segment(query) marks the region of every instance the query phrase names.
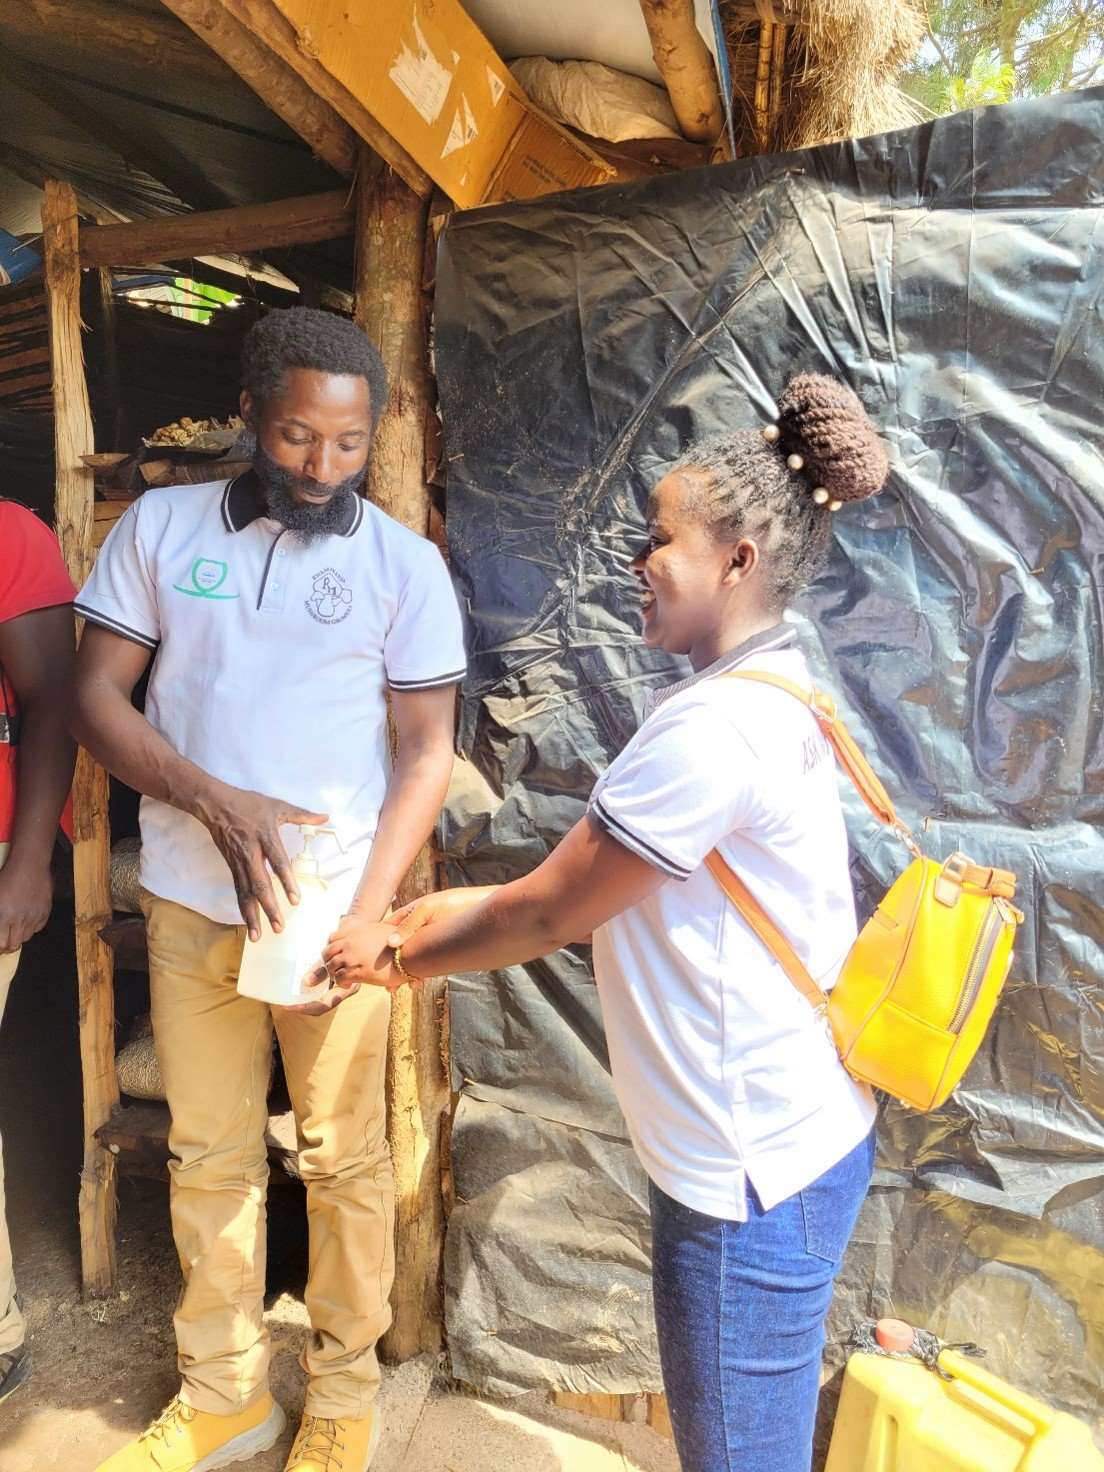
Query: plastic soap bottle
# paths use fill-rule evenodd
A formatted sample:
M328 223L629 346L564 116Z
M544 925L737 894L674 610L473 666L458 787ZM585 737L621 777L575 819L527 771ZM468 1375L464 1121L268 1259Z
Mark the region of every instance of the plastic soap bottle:
M319 871L319 863L310 850L312 841L325 835L336 838L332 830L302 827L303 849L290 866L300 894L298 906L288 903L275 879L274 884L283 904L284 928L276 933L262 909L260 916L260 937L255 943L247 939L237 983L239 994L276 1005L289 1006L315 1000L327 985L311 982L311 973L340 916L334 912L335 899Z

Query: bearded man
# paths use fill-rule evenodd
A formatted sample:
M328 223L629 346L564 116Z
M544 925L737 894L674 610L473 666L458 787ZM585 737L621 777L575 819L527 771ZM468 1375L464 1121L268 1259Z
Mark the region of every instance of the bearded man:
M88 622L77 662L77 736L110 771L143 795L141 864L155 1042L172 1118L171 1211L184 1282L175 1322L181 1383L179 1395L145 1432L102 1464L98 1472L198 1472L248 1459L278 1441L286 1419L268 1390L269 1344L262 1317L265 1274L266 1096L274 1028L297 1123L310 1229L306 1411L287 1466L295 1472L364 1472L378 1443L376 1342L388 1325L393 1259L393 1184L385 1131L384 1083L389 1001L386 991L337 984L306 1008L274 1008L235 989L244 947L260 937L262 912L279 929L282 905L298 900L291 864L303 845L303 824L324 826L311 851L344 913L378 922L438 817L452 765L455 690L466 669L460 616L446 568L436 548L362 499L361 489L387 388L381 361L363 332L335 314L296 308L268 314L251 329L244 344L241 413L257 440L252 469L231 482L148 490L112 531L75 606ZM152 661L143 714L130 699ZM399 754L392 768L388 735L389 694Z

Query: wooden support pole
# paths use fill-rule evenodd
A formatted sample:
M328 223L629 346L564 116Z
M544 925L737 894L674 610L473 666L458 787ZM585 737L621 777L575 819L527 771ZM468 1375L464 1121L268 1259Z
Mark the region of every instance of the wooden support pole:
M213 5L227 12L299 76L316 95L326 101L346 122L358 137L369 145L419 195L429 196L433 184L426 173L348 90L329 73L301 42L295 28L271 0L207 0Z
M782 148L781 131L781 122L783 111L782 100L789 30L785 24L776 23L773 30L768 125L768 151L773 152Z
M85 1141L79 1201L82 1271L85 1292L95 1296L110 1293L115 1287L115 1159L96 1139L95 1131L106 1122L119 1098L115 1072L113 970L112 952L98 933L112 918L109 881L108 783L106 774L82 749L78 758L74 787L74 889L80 1044L83 1084ZM56 529L70 573L79 586L90 572L93 553L93 472L81 462L81 455L93 452L93 431L81 348L77 200L71 185L51 180L46 183L42 217L54 409L56 472Z
M120 387L120 370L116 324L116 315L112 275L110 269L102 268L97 271L100 303L100 324L103 336L104 411L101 417L101 428L106 431L100 438L109 442L106 447L113 450L124 442L125 419Z
M355 319L379 349L389 377L390 398L379 425L370 464L369 497L387 513L423 536L428 532L431 501L424 477L425 425L430 403L422 282L428 205L389 171L376 178L367 149L358 188ZM449 1106L448 1085L439 1042L438 1007L445 983L429 980L416 991L404 987L393 996L387 1082L390 1143L396 1178L396 1278L392 1296L393 1324L380 1347L393 1363L440 1347L444 1325L440 1281L444 1228L440 1144ZM437 888L433 856L428 846L419 856L398 894L402 904Z
M248 85L260 99L310 146L313 152L338 172L350 178L355 172L358 140L347 123L291 69L225 9L206 0L162 0L164 4Z
M713 56L698 29L693 0L639 0L648 32L656 65L666 86L682 133L689 140L713 144L724 127L724 113Z
M161 217L124 224L85 227L80 232L80 264L84 266L135 266L213 254L234 253L322 241L351 234L354 226L354 203L346 189L263 204L216 211Z
M775 27L773 22L762 19L760 24L754 97L754 107L757 143L760 153L768 153L770 144L770 95L771 63L773 52L773 39Z

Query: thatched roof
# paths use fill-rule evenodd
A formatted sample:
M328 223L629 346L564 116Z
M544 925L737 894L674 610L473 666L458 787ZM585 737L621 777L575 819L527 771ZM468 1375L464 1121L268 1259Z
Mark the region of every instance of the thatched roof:
M905 127L922 120L921 107L897 88L896 78L918 50L927 26L922 0L757 0L753 14L746 0L721 0L733 79L740 153L777 151Z

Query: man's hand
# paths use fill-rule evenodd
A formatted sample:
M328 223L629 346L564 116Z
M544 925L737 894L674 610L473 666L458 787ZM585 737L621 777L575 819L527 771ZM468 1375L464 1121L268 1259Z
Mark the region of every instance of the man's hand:
M401 945L426 924L452 917L486 900L499 886L462 887L436 892L420 898L388 915L385 921L391 928L387 943L392 947Z
M329 968L322 964L313 970L308 980L309 985L319 987L318 997L316 1001L285 1007L286 1011L309 1016L321 1016L333 1010L340 1004L360 990L360 983L355 981L347 982L343 977L339 980L334 980ZM325 982L333 982L327 989L323 988Z
M299 894L293 878L290 861L279 832L281 824L324 825L329 815L309 812L294 805L262 794L219 783L196 804L195 815L203 822L230 868L242 917L252 941L260 939L260 913L262 909L276 932L283 928L282 912L268 869L277 876L290 903L298 904Z
M52 902L52 878L48 867L40 865L30 866L10 861L0 872L0 954L15 952L28 940L43 928L49 916Z

